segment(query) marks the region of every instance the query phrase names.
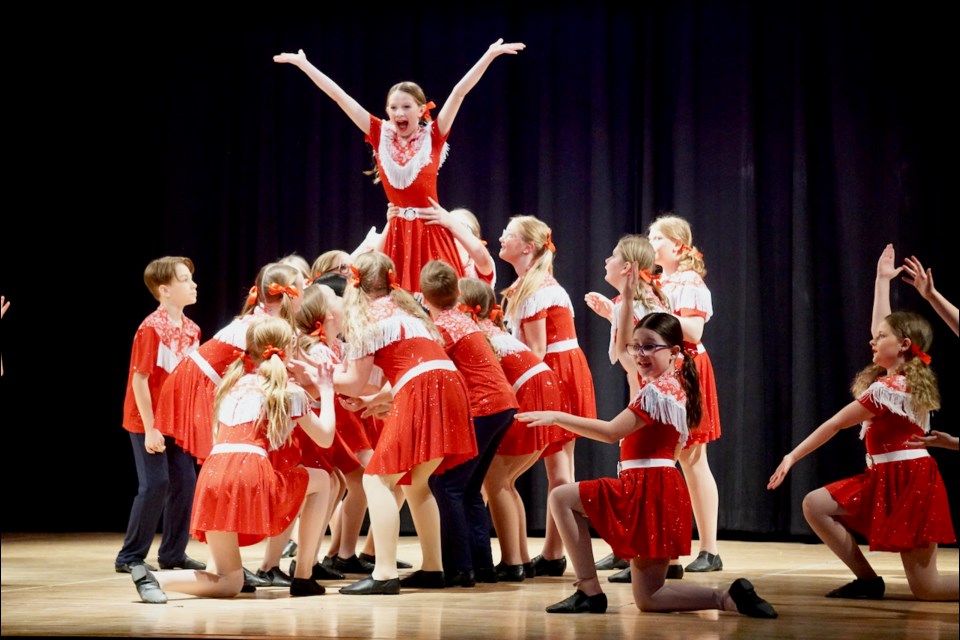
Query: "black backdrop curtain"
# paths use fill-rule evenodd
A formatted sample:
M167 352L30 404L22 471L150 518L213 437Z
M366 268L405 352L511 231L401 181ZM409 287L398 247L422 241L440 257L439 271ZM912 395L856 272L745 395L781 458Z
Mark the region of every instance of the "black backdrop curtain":
M542 9L495 3L421 10L408 14L341 8L310 15L233 15L210 18L172 9L116 31L95 13L38 17L20 26L8 46L7 197L0 292L13 302L3 322L3 392L7 452L4 530L123 530L137 479L120 417L130 346L136 326L156 306L140 280L146 262L161 255L188 255L196 262L200 302L186 310L208 338L235 315L260 265L296 251L310 260L329 248L355 248L371 226L382 227L386 202L382 189L361 173L372 165L369 150L348 118L296 68L271 62L273 54L299 48L371 112L381 114L388 86L405 79L416 80L441 107L453 85L497 37L528 44L518 56L498 58L467 98L452 128L450 157L440 173L440 199L447 208L464 205L477 213L491 250L511 214L535 214L553 227L557 277L577 303L577 332L593 368L601 417L612 417L628 402L624 377L605 358L609 325L580 303L586 291L615 294L603 281L603 261L623 233L642 232L659 212L673 211L689 220L706 261L716 313L703 335L718 376L723 436L707 448L720 491L720 535L774 538L810 535L799 506L805 492L863 469L863 447L852 427L798 465L784 488L768 493L765 482L785 452L849 400L848 382L867 361L875 262L886 242L934 268L938 289L958 300L945 200L955 116L946 99L948 32L943 19L917 3L889 12L867 2L653 2L632 5L558 4ZM933 363L946 399L933 427L956 434L957 340L910 286L895 282L892 304L926 314L936 330ZM577 479L615 474L616 447L582 440L577 443ZM542 464L521 481L532 532L542 531L546 485ZM936 451L956 513L956 452ZM501 289L515 276L508 264L497 262ZM53 489L30 478L52 472ZM63 495L80 509L62 512Z

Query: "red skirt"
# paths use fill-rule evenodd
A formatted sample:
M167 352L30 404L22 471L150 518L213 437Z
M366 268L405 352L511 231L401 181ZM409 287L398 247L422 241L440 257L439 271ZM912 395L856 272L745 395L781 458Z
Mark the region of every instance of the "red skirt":
M603 478L579 483L580 497L591 526L611 547L616 556L622 558L675 558L690 553L692 529L692 513L687 487L679 471L674 467L656 467L626 470L617 478Z
M275 470L267 457L251 453L224 453L211 456L205 462L198 477L191 520L191 535L202 542L206 542L206 532L237 532L240 546L249 546L283 532L298 514L304 499L309 479L307 470L302 467L293 467L283 471Z
M565 405L560 381L553 372L545 371L535 375L524 383L516 393L519 406L519 412L548 410L564 411ZM527 455L544 450L549 444L549 427L531 427L526 423L514 420L497 449L497 455L510 456Z
M585 356L580 348L554 353L546 353L543 360L557 375L560 380L565 404L564 411L580 417L596 418L597 414L593 379ZM557 425L546 426L546 437L549 443L540 457L546 457L559 452L565 444L578 437L571 432Z
M178 445L202 463L209 454L213 444L215 384L200 368L192 358L187 357L180 362L174 372L163 385L160 391L155 412L155 427L163 433L174 438Z
M719 412L718 397L714 372L708 352L697 353L694 360L699 374L702 400L702 418L697 428L691 430L685 448L698 444L710 442L719 438L721 434L721 429Z
M418 375L400 389L395 398L390 412L384 420L378 441L365 473L373 475L403 474L399 484L409 484L409 472L420 463L442 458L442 462L434 474L439 474L476 456L478 452L469 406L466 384L458 371L434 369Z
M454 268L460 278L464 275L462 266L453 236L447 229L439 225L427 225L418 218L411 221L395 217L390 220L384 239L384 253L391 258L396 268L400 286L410 292L420 292L420 271L429 261L438 260L445 262Z
M338 435L344 443L348 450L354 453L369 449L373 449L364 420L360 418L358 413L345 409L337 399L335 410L336 422L336 430Z
M841 517L849 528L867 537L870 550L900 552L925 547L932 543L952 543L956 541L947 494L935 460L931 456L917 459L878 464L867 469L863 474L826 485L828 492L849 515Z

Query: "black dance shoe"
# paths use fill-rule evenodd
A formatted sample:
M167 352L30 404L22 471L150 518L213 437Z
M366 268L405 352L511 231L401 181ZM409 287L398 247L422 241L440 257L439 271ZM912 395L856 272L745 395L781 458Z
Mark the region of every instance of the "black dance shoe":
M281 554L281 558L291 558L296 556L298 545L296 542L292 540L288 540Z
M631 575L631 570L628 566L628 568L622 570L607 577L608 582L615 583L631 583L632 580Z
M137 566L143 566L149 571L157 571L157 568L143 561L136 561L124 564L115 564L115 572L120 573L131 573L133 568Z
M684 573L684 569L682 565L678 564L669 564L666 573L666 579L673 579L678 580L683 578Z
M536 574L532 564L532 562L527 562L523 564L525 579L530 579L536 577Z
M706 572L721 571L723 568L723 564L718 554L715 555L705 551L701 551L695 560L685 567L686 572Z
M443 571L430 571L418 570L400 580L400 586L405 588L428 589L441 589L446 587L446 584Z
M334 569L325 567L322 563L318 562L313 565L310 580L342 580L345 578L344 574ZM297 564L297 559L292 559L287 572L291 578L295 576Z
M444 573L445 576L450 576L445 578L447 587L461 587L468 588L475 587L477 582L476 573L472 570L467 570L463 571L457 571L451 574ZM401 585L406 586L403 582L401 579ZM492 571L491 567L488 571Z
M190 570L206 570L206 564L202 562L193 559L185 555L182 561L171 564L166 564L162 562L159 563L160 569L165 570L185 569Z
M531 562L532 567L535 576L545 576L558 577L563 575L567 565L567 561L565 555L558 559L548 560L541 555L537 555Z
M855 599L882 599L885 591L885 584L882 577L878 576L874 578L864 579L857 579L827 593L825 597L832 598Z
M597 594L593 596L588 596L579 589L573 595L545 609L547 613L566 613L570 614L587 613L604 613L607 608L607 596L603 593Z
M139 595L141 599L144 603L155 604L164 604L168 601L166 596L152 572L149 571L144 564L137 564L132 567L130 573Z
M606 556L595 564L595 569L599 571L612 569L621 570L629 567L629 561L621 558L616 557L612 552Z
M496 576L499 581L508 582L524 582L526 575L523 564L513 565L509 565L501 562L496 568Z
M371 574L375 568L375 564L359 558L357 555L353 555L349 558L345 559L335 556L332 561L332 568L344 574Z
M371 575L350 585L340 588L339 593L346 595L394 595L400 593L400 582L399 578L395 578L386 580L374 580Z
M771 619L779 616L771 604L757 595L751 582L743 577L734 581L729 588L729 593L735 604L739 613L750 617Z
M323 595L326 589L312 579L293 578L289 589L291 597L302 597Z
M266 583L258 586L284 587L290 587L292 583L291 577L282 571L279 566L275 566L268 571L258 570L256 576L262 581Z

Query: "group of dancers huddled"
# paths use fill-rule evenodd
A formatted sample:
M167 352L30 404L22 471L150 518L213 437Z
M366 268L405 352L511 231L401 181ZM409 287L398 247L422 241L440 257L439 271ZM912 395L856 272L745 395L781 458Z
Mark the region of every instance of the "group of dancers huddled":
M241 313L207 342L182 311L198 298L191 259L167 256L149 263L144 282L160 304L135 335L124 414L140 481L116 570L130 573L143 602L165 603L168 591L208 597L228 597L266 587L288 588L291 596L323 595L322 581L364 576L338 590L343 595L392 595L407 589L440 589L565 575L568 555L576 575L576 593L546 608L549 613L603 613L607 606L597 569L620 567L619 581L631 583L636 605L643 611L721 610L774 619L777 611L742 577L721 590L681 582L695 519L701 550L686 571L722 571L716 536L718 498L705 447L721 433L714 372L700 337L713 312L704 263L686 220L671 214L654 219L646 235L625 235L607 257L605 280L619 293L612 300L594 291L583 296L586 306L610 321L610 361L623 367L633 401L611 421L597 418L592 376L573 321L576 304L554 276L555 243L550 225L532 215L513 216L499 238L499 257L516 271L515 281L497 293L494 263L475 215L464 209L448 211L439 204L436 181L453 120L465 96L496 57L525 48L497 40L457 85L434 121L422 89L410 81L388 91L385 121L370 114L299 52L274 57L301 69L350 116L374 150L375 173L388 195L387 226L352 252L328 250L311 265L295 255L261 267ZM933 287L932 274L913 259L896 269L890 247L880 260L873 332L874 363L854 383L858 398L787 455L769 483L776 487L793 464L842 428L864 422L872 466L861 476L812 492L803 505L812 528L855 573L857 580L829 594L839 597L883 597L883 584L853 542L853 530L868 536L872 548L901 552L911 588L918 598L957 600L957 576L939 576L935 561L937 544L955 541L943 482L924 446L956 443L950 436L928 432L928 414L940 404L929 360L930 326L918 314L889 314L889 281L905 268L918 289L950 318L957 312ZM542 552L529 557L525 509L515 481L542 459L548 482L548 508ZM574 482L574 446L580 436L620 445L618 476ZM401 505L407 502L421 547L422 565L416 571L397 557ZM256 572L243 568L240 548L265 541L264 557ZM190 535L209 547L209 566L185 555ZM145 562L162 513L164 530L156 570ZM597 563L593 555L591 528L611 546L611 555ZM358 555L359 531L368 512L370 534ZM501 562L493 564L491 519ZM329 529L331 542L325 554L320 547ZM279 562L293 555L287 572Z

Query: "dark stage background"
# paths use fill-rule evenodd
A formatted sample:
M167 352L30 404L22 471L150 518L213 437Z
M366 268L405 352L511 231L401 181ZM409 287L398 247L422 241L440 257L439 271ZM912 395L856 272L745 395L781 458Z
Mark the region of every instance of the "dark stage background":
M272 63L273 54L299 49L372 112L380 114L387 88L401 79L417 80L440 107L456 82L497 37L527 43L526 51L497 59L467 98L452 130L450 156L440 175L440 201L476 211L492 248L511 214L536 214L554 229L557 277L575 299L579 337L593 368L601 417L613 417L628 401L623 376L605 359L609 325L580 302L587 291L615 294L603 281L603 261L622 234L643 231L658 212L672 210L688 219L706 260L716 313L703 335L718 375L723 436L708 449L719 487L721 537L771 539L810 536L799 506L807 491L863 469L863 448L853 427L798 464L785 487L769 493L764 485L784 453L849 400L848 382L870 360L869 327L876 259L887 241L933 268L938 289L957 302L955 243L947 223L956 116L947 99L953 31L921 2L888 11L867 2L648 2L631 5L555 4L543 10L496 3L381 12L363 6L287 16L234 13L213 18L165 5L119 29L105 27L123 18L73 10L8 25L6 72L6 197L0 290L13 304L3 321L4 531L123 531L137 481L128 441L120 421L131 339L140 321L156 307L140 278L147 261L164 254L189 255L195 262L200 302L186 310L209 338L236 313L260 265L296 251L311 260L324 250L355 247L370 227L383 225L386 201L382 189L361 173L370 167L369 151L349 119L297 69ZM932 360L946 398L933 427L958 434L956 390L958 341L910 286L894 283L893 306L923 312L937 330ZM581 440L577 446L577 479L615 474L616 447ZM542 531L546 483L541 464L523 480L532 532ZM956 452L936 450L957 519ZM501 289L515 276L508 264L497 261Z

